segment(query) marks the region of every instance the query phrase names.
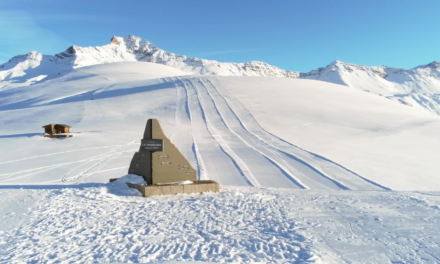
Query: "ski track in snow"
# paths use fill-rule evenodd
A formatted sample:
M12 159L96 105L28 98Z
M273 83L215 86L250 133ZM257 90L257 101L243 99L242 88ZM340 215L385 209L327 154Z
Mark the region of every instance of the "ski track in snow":
M0 219L0 263L110 263L160 263L170 261L192 261L250 263L433 263L439 262L440 246L438 235L440 224L439 193L364 191L327 191L234 187L223 187L220 193L191 194L145 198L133 196L133 189L110 183L106 184L90 184L76 187L48 189L33 187L21 190L5 186L0 187ZM21 208L9 210L12 205Z
M176 126L179 126L179 132L180 138L174 142L180 142L181 137L185 137L185 133L191 139L186 141L187 143L182 149L194 149L195 153L192 155L196 156L199 175L200 179L205 179L209 178L217 181L221 184L229 185L246 186L249 184L243 176L240 170L237 170L233 160L223 149L220 145L216 143L215 139L211 133L210 128L206 124L205 118L200 110L200 103L194 100L188 100L188 90L182 85L176 85L177 93L176 122ZM187 134L192 132L192 137ZM208 176L206 171L209 171Z
M86 148L78 149L60 152L51 153L40 155L38 155L30 157L22 158L14 160L4 161L5 162L0 162L0 165L10 163L16 162L20 162L26 160L44 157L55 155L63 154L80 151L96 149L105 148L116 147L125 146L125 144L121 145L115 145L105 146Z
M106 165L112 161L113 159L117 158L127 151L127 148L131 145L138 141L137 139L136 141L130 142L122 146L111 149L110 152L104 155L100 158L93 160L97 160L90 165L92 166L87 166L87 168L76 174L71 176L71 174L80 167L89 164L92 160L89 160L81 164L77 167L65 174L62 178L62 182L70 184L86 182L89 177L93 174L99 171Z
M186 140L186 149L194 143L198 165L203 167L202 178L215 180L224 185L249 186L256 186L309 189L351 190L386 190L387 188L366 179L334 162L299 148L271 134L262 128L251 114L236 98L229 94L217 79L213 77L199 78L189 78L175 77L164 80L175 82L177 91L176 124L183 128L179 133L184 134L193 133L192 140Z
M0 174L0 182L6 182L43 173L47 171L70 165L77 164L75 167L70 170L59 179L62 183L70 184L74 184L86 182L89 177L94 174L104 170L100 170L113 160L119 158L122 154L136 151L138 149L127 149L130 145L136 144L136 141L121 145L114 145L110 152L83 159L67 162L59 163L51 165L18 171L12 172L13 173ZM20 161L27 159L39 158L56 154L95 149L112 147L113 146L105 146L103 147L87 148L63 152L47 154L16 160L4 162L4 163L8 163ZM59 180L53 180L49 182L54 182ZM79 170L81 172L75 172Z

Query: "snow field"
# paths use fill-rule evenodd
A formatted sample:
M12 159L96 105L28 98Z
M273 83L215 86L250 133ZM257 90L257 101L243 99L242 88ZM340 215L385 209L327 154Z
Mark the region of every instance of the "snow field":
M299 189L346 190L378 190L389 189L412 190L437 190L440 186L435 174L440 168L434 157L439 156L440 142L437 132L440 127L440 120L437 116L398 104L381 97L338 85L309 80L262 77L233 77L175 76L177 70L166 66L143 62L129 62L85 67L56 79L34 85L0 92L0 145L4 151L0 151L0 183L5 184L71 184L85 182L102 182L125 174L132 155L137 149L147 118L159 118L164 131L198 171L201 179L212 179L229 186L283 187ZM53 140L41 137L42 125L54 122L71 124L74 137L67 140Z
M74 262L149 263L186 261L249 263L439 263L439 183L438 179L440 148L440 120L437 116L349 87L316 81L283 78L191 76L166 66L143 62L130 62L84 67L50 80L29 86L0 91L0 263ZM182 195L144 198L121 182L107 183L109 178L116 178L126 174L132 155L137 152L147 118L158 118L165 133L198 171L201 179L212 179L221 183L221 193ZM74 138L54 140L42 137L42 124L64 123L72 125ZM384 191L389 190L420 190L410 192Z
M214 77L229 93L245 107L265 130L286 142L330 161L319 166L324 170L326 164L335 163L376 184L396 190L439 190L438 172L440 168L440 164L435 157L439 157L440 138L437 132L440 127L440 120L437 116L392 102L373 94L357 91L349 87L315 81L246 77ZM343 175L340 171L331 175ZM300 153L296 152L294 156L301 157ZM247 113L241 110L237 113Z
M103 184L88 184L73 186L52 186L2 187L0 193L3 205L32 200L34 204L14 211L2 210L0 217L11 222L19 220L25 215L27 219L17 228L4 228L0 237L0 263L62 262L153 263L173 261L231 262L240 263L434 263L440 261L440 238L436 235L440 230L439 193L372 191L357 192L353 191L323 191L238 187L223 187L220 193L162 196L146 198L140 197L131 189L115 183Z
M222 87L220 82L213 83L214 78L199 78L190 79L186 78L176 85L185 87L189 103L188 110L190 117L194 116L198 123L191 123L194 127L193 131L203 130L207 126L206 135L202 139L212 141L205 144L210 152L216 145L223 150L223 155L233 159L234 163L229 162L230 171L237 170L236 174L242 174L252 186L281 187L308 189L384 189L382 186L371 184L343 167L293 146L268 133L262 129L246 108L242 105ZM222 172L224 176L215 178L221 183L227 177L242 178L231 174ZM228 100L219 92L220 88L223 93L228 95ZM326 175L322 168L333 174L330 176ZM216 159L214 166L219 167L220 162ZM233 185L242 185L241 181ZM215 167L208 170L215 172ZM227 165L222 165L221 168L227 168ZM201 155L203 161L206 155ZM231 106L235 105L235 111ZM195 140L199 141L197 135ZM336 177L336 180L330 177Z

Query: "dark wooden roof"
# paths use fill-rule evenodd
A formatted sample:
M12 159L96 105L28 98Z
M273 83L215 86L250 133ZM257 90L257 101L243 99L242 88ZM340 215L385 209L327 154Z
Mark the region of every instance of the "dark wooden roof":
M64 126L62 127L67 127L71 128L71 126L63 124L51 124L43 126L43 128L53 125Z

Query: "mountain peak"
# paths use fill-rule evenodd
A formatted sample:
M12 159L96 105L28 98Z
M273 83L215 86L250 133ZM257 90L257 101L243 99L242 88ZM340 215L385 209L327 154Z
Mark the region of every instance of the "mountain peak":
M36 51L33 51L29 52L26 56L26 57L29 61L30 60L40 61L41 60L43 55L40 53Z
M121 44L121 43L122 38L121 37L113 36L111 40L110 44Z
M123 39L127 42L131 42L142 41L143 39L139 37L133 35L129 35Z
M429 64L428 65L432 68L439 69L440 67L440 61L436 60L434 61Z
M331 66L339 64L343 64L345 63L339 60L335 60L333 61L328 65Z
M439 61L436 60L432 62L428 64L424 65L416 66L418 67L413 68L413 70L421 69L425 69L429 68L434 69L440 69L440 61Z
M127 35L129 36L122 38L124 37L113 36L111 40L110 44L114 44L119 45L124 44L128 46L137 45L142 42L150 44L150 42L134 35Z

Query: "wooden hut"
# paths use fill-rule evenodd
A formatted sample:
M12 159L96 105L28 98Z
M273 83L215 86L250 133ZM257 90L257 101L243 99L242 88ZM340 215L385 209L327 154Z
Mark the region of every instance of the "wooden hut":
M50 125L43 126L45 134L53 135L60 134L65 134L70 133L70 126L63 124L48 124Z

